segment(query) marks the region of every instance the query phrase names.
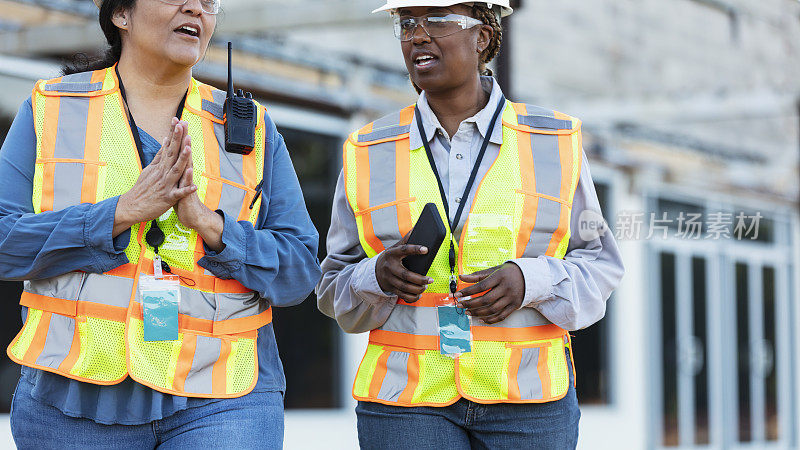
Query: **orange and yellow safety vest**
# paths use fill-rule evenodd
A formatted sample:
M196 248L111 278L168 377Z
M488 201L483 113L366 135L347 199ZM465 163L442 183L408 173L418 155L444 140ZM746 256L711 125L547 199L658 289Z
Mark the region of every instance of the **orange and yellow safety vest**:
M18 363L93 384L108 385L119 383L127 376L160 392L184 396L217 398L238 397L251 391L257 381L258 367L256 347L257 329L272 321L271 308L259 295L236 281L218 278L197 264L205 254L199 234L179 222L172 209L157 220L167 238L158 253L181 279L178 341L144 341L143 336L143 311L137 287L140 276L153 274L153 250L142 242L150 222L133 225L125 254L129 262L105 273L71 272L48 279L26 281L20 303L28 308L25 324L8 348L9 357ZM95 203L127 192L135 183L142 169L114 69L110 68L37 82L31 94L37 147L32 202L37 215L82 203ZM197 194L207 207L255 224L261 199L250 209L264 167L264 109L260 104L254 151L245 156L224 151L223 105L225 93L192 79L181 118L188 123Z
M405 406L446 406L462 397L481 403L540 403L562 398L568 390L569 378L565 348L571 347L567 332L550 322L534 308L521 308L496 325L472 321L473 350L454 359L439 353L436 302L449 292L448 244L440 247L428 275L435 281L415 304L399 300L384 325L370 332L369 343L354 382L353 395L358 400ZM563 259L569 242L571 207L579 176L582 155L580 121L563 114L529 105L507 102L502 115L503 141L498 156L480 183L457 245L457 268L459 275L486 269L516 258L545 255ZM360 241L367 256L372 257L399 241L412 227L426 203L435 202L445 224L444 209L434 173L423 148L411 149L409 134L415 107L411 106L355 131L344 144L344 172L346 195L355 215Z

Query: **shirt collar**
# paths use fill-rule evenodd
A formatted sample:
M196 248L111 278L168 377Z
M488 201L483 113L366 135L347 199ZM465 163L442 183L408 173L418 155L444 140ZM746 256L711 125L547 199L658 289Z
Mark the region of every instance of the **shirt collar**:
M481 76L481 82L482 86L486 92L490 92L490 98L485 107L473 116L465 120L465 122L470 122L475 124L482 138L484 138L489 127L498 103L503 96L502 91L493 77ZM417 103L422 121L423 128L429 143L435 138L435 132L439 129L444 130L435 114L434 114L429 105L424 90L419 97ZM416 114L411 122L410 135L410 149L417 149L424 146L417 125ZM503 133L501 124L496 124L489 141L501 146ZM502 122L502 114L497 120Z

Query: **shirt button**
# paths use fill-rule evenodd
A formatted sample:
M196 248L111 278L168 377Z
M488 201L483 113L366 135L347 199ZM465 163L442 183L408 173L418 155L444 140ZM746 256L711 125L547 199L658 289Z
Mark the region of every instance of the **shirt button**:
M461 154L457 154L456 157L456 159L461 160L463 159L463 155Z
M461 197L457 197L455 200L456 203L460 204L461 202Z

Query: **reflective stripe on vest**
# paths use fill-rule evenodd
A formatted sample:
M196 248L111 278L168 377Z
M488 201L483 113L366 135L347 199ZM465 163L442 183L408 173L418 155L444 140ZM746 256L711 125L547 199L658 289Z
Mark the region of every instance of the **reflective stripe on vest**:
M473 351L454 360L439 354L436 300L448 292L447 248L441 247L428 274L435 281L414 305L400 300L384 324L370 333L370 343L353 385L356 399L407 406L451 404L461 396L480 402L545 402L560 398L566 393L568 380L565 354L566 332L551 323L534 308L520 309L498 324L473 324ZM479 185L457 245L459 274L469 273L498 265L513 258L545 255L563 259L567 249L572 200L581 168L580 122L562 114L533 106L508 102L503 115L503 143L498 156ZM344 147L345 190L356 219L361 244L369 258L400 240L410 229L426 203L434 202L444 218L444 209L433 174L423 149L409 149L409 132L414 112L413 106L374 122L351 135Z
M103 274L73 272L49 279L26 282L21 304L29 308L25 325L8 349L9 356L19 363L94 384L115 384L128 376L161 392L194 397L238 397L250 391L257 380L256 329L271 322L271 309L262 298L236 281L219 279L196 263L206 254L198 234L179 223L173 210L158 219L167 239L158 253L181 278L178 341L144 342L143 337L142 309L136 288L140 274L153 275L152 250L141 244L150 224L134 224L125 253L129 262ZM106 69L37 82L32 95L37 151L32 200L36 214L82 203L96 203L128 191L139 176L141 166L128 124L114 70ZM221 116L225 93L192 79L182 119L187 121L193 146L192 156L199 199L212 210L219 209L241 221L256 222L261 199L249 208L264 167L264 110L260 105L256 136L257 148L248 156L224 152L224 128Z

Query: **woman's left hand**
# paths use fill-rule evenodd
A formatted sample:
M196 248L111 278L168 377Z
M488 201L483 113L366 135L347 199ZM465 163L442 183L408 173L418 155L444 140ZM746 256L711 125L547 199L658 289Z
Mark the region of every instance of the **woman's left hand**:
M468 300L460 301L461 305L467 308L467 314L481 319L488 324L498 323L520 308L524 299L525 289L524 277L520 268L514 263L508 262L502 265L465 275L460 276L461 280L468 283L476 283L454 294L457 299L469 296L477 295L485 291L484 295Z
M224 226L224 220L221 216L207 207L199 198L196 192L181 199L174 207L174 209L179 221L184 225L196 231L204 241L205 245L215 252L220 252L224 247L222 240L222 233ZM193 167L190 159L189 165L185 171L179 182L179 187L189 186L193 185Z

